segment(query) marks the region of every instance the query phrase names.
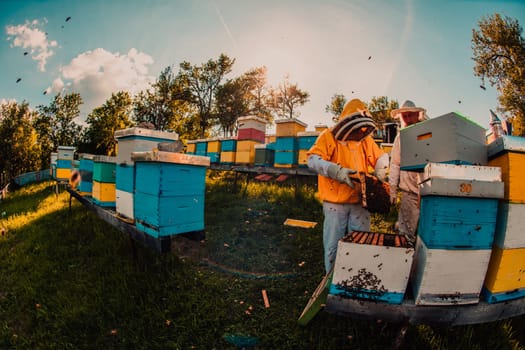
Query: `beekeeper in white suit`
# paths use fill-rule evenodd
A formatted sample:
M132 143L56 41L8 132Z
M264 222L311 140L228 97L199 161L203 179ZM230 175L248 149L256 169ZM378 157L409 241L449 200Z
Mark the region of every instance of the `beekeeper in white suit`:
M394 140L393 146L390 155L391 158L390 163L389 182L390 188L390 199L393 204L397 202L399 191L401 195L397 224L400 234L404 234L411 245L415 244L417 228L418 224L420 211L419 184L422 180L421 173L413 171L406 171L400 170L401 146L399 131ZM394 119L399 119L401 129L427 119L425 108L418 107L411 100L405 100L399 109L392 110L391 115Z
M353 99L346 104L335 126L322 132L308 152L308 167L318 173L318 195L323 204L324 221L323 228L324 261L327 274L332 269L336 256L338 241L351 231L370 231L370 213L362 207L360 185L353 182L351 175L361 172L368 172L369 167L375 170L375 174L381 181L385 180L389 162L388 154L381 150L370 135L376 128L370 113L363 102L358 99Z

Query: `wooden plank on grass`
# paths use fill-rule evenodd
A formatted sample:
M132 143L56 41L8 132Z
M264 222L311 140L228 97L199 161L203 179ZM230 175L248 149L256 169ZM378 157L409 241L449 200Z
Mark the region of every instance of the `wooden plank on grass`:
M307 228L314 228L317 224L316 222L306 221L302 220L292 219L287 218L284 223L284 225L296 227Z
M328 294L330 282L332 278L333 270L332 270L327 274L325 275L321 282L318 286L309 300L305 308L300 316L298 320L298 324L302 326L306 326L311 319L325 306Z

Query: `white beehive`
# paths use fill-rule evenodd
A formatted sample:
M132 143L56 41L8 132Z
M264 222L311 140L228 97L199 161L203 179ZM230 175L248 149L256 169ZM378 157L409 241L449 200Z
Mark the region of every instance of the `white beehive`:
M367 299L394 304L400 304L403 300L411 268L415 248L408 247L405 237L399 235L380 233L354 231L339 241L336 259L334 265L334 271L329 293L345 298Z
M415 303L421 305L444 305L471 304L479 302L480 295L491 254L491 249L471 250L429 249L422 240L417 238L412 284Z

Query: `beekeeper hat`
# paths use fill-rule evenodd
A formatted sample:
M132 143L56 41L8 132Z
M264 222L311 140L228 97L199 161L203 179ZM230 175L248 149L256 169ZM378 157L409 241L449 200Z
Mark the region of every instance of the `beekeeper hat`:
M415 103L410 100L405 100L400 108L391 111L391 116L394 118L398 118L401 113L404 112L421 112L425 113L427 111L423 108L415 106Z
M366 106L360 99L353 99L346 104L339 118L339 122L333 127L332 132L334 136L337 140L344 141L353 140L358 141L373 132L377 128L371 117L371 115ZM363 134L357 140L355 137L356 133L355 132L362 129L364 128Z

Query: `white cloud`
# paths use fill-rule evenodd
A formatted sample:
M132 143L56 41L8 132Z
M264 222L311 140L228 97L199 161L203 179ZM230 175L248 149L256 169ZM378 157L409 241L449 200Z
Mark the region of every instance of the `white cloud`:
M6 33L8 36L8 41L12 41L10 47L21 47L28 50L28 54L31 54L32 59L38 62L38 69L43 72L45 71L45 66L49 58L55 54L51 48L57 46L57 42L48 40L46 33L38 28L42 26L38 20L34 20L30 22L28 20L24 25L8 26L6 28Z
M84 103L81 108L81 114L85 117L92 109L101 105L114 93L121 91L128 91L131 95L148 88L155 78L148 74L148 66L153 63L153 59L147 54L140 52L133 48L126 54L113 53L100 48L80 54L72 59L70 63L60 69L61 76L54 80L49 90L55 93L65 90L80 93Z

